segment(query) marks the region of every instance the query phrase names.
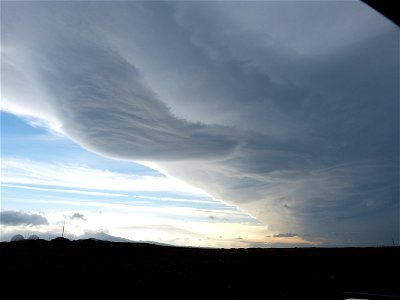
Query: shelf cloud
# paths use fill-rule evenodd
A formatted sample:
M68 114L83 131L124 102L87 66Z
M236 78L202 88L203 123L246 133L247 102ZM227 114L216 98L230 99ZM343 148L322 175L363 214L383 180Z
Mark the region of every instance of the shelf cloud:
M104 156L122 160L152 162L167 174L202 189L213 197L243 208L276 232L308 233L316 239L338 243L354 242L360 244L384 242L398 236L399 96L399 34L398 27L361 2L64 2L7 2L2 5L2 92L3 110L34 120L65 135L85 148Z

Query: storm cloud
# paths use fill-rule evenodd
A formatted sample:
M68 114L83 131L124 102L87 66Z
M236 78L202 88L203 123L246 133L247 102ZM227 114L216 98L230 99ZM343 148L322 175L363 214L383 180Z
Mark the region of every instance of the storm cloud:
M399 236L398 217L399 115L398 72L399 28L361 2L267 2L19 2L2 4L2 88L3 109L26 118L37 120L54 130L58 130L87 149L102 155L118 159L155 162L165 173L201 188L216 198L236 205L252 214L274 231L308 233L320 240L335 243L375 244L389 241Z

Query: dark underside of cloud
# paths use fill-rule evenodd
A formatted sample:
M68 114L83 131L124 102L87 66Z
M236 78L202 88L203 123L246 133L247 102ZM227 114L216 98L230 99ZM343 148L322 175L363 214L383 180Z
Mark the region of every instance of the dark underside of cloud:
M273 235L273 237L278 238L283 238L294 237L298 236L298 234L292 233L281 233Z
M68 217L69 219L74 220L83 220L85 221L86 219L84 215L80 213L74 213Z
M0 224L9 226L30 225L47 225L48 223L47 219L44 217L38 214L31 213L27 213L16 211L1 211L0 214Z
M58 125L67 136L89 150L110 157L135 161L154 161L169 174L201 188L218 198L247 210L274 230L281 232L306 232L325 241L362 244L386 242L398 236L398 171L399 159L398 28L361 3L305 2L257 2L247 3L221 2L146 3L142 2L116 3L67 2L59 3L36 2L32 3L5 3L2 10L3 92L6 109Z

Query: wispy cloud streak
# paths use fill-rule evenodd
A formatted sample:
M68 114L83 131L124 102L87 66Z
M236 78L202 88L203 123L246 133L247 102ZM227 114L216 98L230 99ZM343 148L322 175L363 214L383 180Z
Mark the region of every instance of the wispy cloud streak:
M79 194L86 195L96 196L117 197L128 197L128 195L127 194L107 193L103 192L87 191L80 190L62 189L54 189L37 187L7 184L2 184L1 186L12 188L24 189L31 190L46 191L50 192L65 193Z

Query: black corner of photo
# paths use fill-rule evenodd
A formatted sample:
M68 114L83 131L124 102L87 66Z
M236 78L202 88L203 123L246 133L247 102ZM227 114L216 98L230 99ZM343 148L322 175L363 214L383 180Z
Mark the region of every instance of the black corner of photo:
M167 246L145 243L113 242L89 239L85 240L70 240L63 238L57 238L53 240L26 240L0 243L1 257L2 286L12 290L17 289L19 295L25 294L30 297L53 298L55 292L76 299L97 298L120 299L128 297L128 299L309 299L400 299L399 277L396 264L400 261L400 246L361 248L252 248L217 249Z
M398 7L398 3L396 1L384 0L360 0L363 2L368 5L375 10L393 22L398 26L400 26L400 15Z

